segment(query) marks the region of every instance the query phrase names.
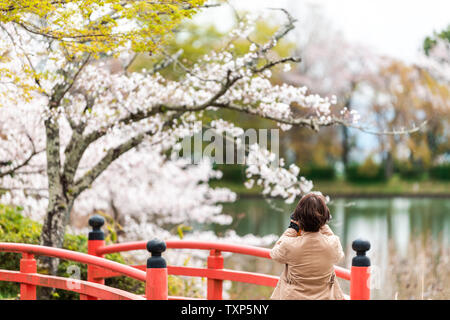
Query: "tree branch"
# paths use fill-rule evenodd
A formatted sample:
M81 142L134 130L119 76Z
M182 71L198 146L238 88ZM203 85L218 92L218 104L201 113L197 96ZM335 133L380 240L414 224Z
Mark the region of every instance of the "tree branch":
M269 69L279 64L281 64L289 62L297 63L301 62L301 58L299 57L287 57L285 58L273 61L270 61L262 67L257 69L253 69L251 70L255 73L260 73L267 69Z
M366 133L376 135L394 135L409 134L417 132L423 129L428 121L425 121L418 126L415 126L409 129L405 129L379 132L347 122L343 119L333 116L332 116L330 121L321 121L315 118L297 117L289 117L283 118L262 114L257 108L252 106L243 106L227 103L213 103L212 106L225 109L228 109L257 116L280 123L296 126L308 127L315 131L319 131L319 127L324 127L336 125L341 125L359 130Z
M73 86L78 76L87 64L92 54L88 54L85 60L81 62L79 68L75 72L71 78L64 70L61 70L65 78L65 82L58 84L54 87L52 96L51 96L49 104L50 108L55 108L59 106L61 101L65 95Z
M37 73L34 66L31 61L27 52L23 49L20 36L19 36L15 27L14 25L14 28L19 40L20 44L20 45L17 44L15 40L11 34L4 26L0 24L0 28L5 32L10 40L14 46L15 47L20 49L24 55L27 62L33 73L33 78L38 87L42 89L39 79L37 76ZM46 95L48 94L43 91L42 92Z
M166 58L161 61L153 66L151 73L152 74L154 74L159 71L166 68L167 67L172 64L175 63L179 62L178 58L180 57L183 52L183 49L179 49L177 52L172 55L169 55L163 51Z
M112 148L107 151L105 156L90 170L82 177L75 181L74 185L69 190L69 194L72 198L76 198L79 194L91 186L91 185L95 180L109 165L123 154L137 146L144 141L145 136L150 136L155 133L148 131L139 134L133 137L116 147ZM173 122L177 118L183 113L181 112L175 112L163 123L162 130Z
M4 177L5 176L14 174L17 170L27 165L31 160L34 156L44 151L45 150L38 151L37 152L33 141L29 135L27 133L27 137L30 142L32 147L32 151L28 157L21 163L10 169L4 172L0 172L0 178ZM0 162L0 167L3 166L8 166L10 162L11 161L2 161L4 162Z

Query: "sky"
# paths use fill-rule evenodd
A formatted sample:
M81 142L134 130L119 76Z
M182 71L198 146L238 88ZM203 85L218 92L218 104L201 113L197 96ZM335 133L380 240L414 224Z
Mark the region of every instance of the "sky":
M373 47L381 52L409 61L413 61L424 38L436 31L441 30L450 24L450 0L444 0L333 0L315 0L314 3L321 3L326 14L336 27L342 30L349 40L354 40Z
M341 31L348 40L354 41L372 48L377 52L401 59L407 62L414 62L417 58L420 47L425 37L448 26L450 22L450 0L230 0L231 4L238 9L256 10L273 7L280 7L289 8L292 15L298 19L302 19L306 12L303 7L307 4L312 4L322 7L321 11L331 23L334 28ZM229 16L223 13L225 9L214 9L215 13L210 11L203 19L211 19L220 26L225 27L229 25Z

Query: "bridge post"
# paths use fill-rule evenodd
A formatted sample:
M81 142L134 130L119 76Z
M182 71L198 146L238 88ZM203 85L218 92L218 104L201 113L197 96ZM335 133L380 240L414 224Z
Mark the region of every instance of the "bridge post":
M207 300L222 300L223 286L223 280L213 279L207 278ZM219 250L211 249L207 261L207 269L223 269L224 265L224 259Z
M162 252L166 251L166 243L162 240L158 239L154 239L147 242L147 250L151 253L151 257L147 259L146 282L146 296L147 300L168 300L168 278L167 265L165 260L162 256Z
M97 248L104 246L105 242L104 232L101 229L105 222L104 218L99 215L93 215L89 220L89 224L92 228L88 235L88 254L99 257L103 257L103 255L97 255ZM87 265L87 280L94 283L103 284L105 283L104 279L100 279L95 276L98 274L99 267L95 266ZM80 294L80 300L98 300L97 298L90 296Z
M37 269L36 260L34 259L34 255L29 253L23 253L20 262L20 272L23 273L37 273ZM20 299L23 300L36 300L36 286L34 285L26 284L22 283L21 285L20 283Z
M366 240L358 239L352 242L352 247L355 252L356 250L356 256L352 260L351 274L350 287L350 300L370 300L370 259L366 255L366 251L370 250L370 242Z

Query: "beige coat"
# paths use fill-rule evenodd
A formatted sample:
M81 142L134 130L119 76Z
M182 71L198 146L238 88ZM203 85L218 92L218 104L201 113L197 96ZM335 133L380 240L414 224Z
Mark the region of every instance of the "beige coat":
M324 225L318 232L302 232L299 237L293 228L288 228L276 243L270 253L271 258L276 261L286 265L271 298L277 300L297 300L308 299L312 300L325 299L345 299L335 276L334 265L342 259L344 255L339 239L331 230L328 225Z

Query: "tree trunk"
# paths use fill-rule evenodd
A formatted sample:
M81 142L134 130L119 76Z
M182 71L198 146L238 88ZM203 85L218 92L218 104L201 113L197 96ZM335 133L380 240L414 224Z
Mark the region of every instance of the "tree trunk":
M40 243L41 245L59 248L63 246L65 232L65 228L69 219L70 209L73 202L68 200L66 191L62 179L60 157L60 149L59 126L57 121L45 120L46 134L46 145L47 167L49 198L48 206L42 229ZM59 259L41 256L39 258L39 266L40 270L53 275L57 273L59 263ZM42 288L40 295L41 298L49 298L53 290Z
M384 174L386 179L389 180L392 176L394 172L394 160L391 151L387 151L387 152L384 165Z
M67 224L68 210L68 205L60 195L56 195L56 200L49 203L41 234L41 245L58 248L62 248L65 234L65 228ZM55 275L57 271L59 261L55 258L45 257L41 257L41 262L40 266L48 271L50 274Z
M349 155L351 147L350 144L350 139L348 127L344 125L343 127L342 125L342 143L341 145L342 149L341 160L343 164L344 168L344 173L348 167L349 161ZM351 91L349 95L346 99L345 102L345 106L350 113L351 110L351 104L353 91L354 91L356 87L356 83L352 83L352 87Z
M40 242L41 245L59 248L62 248L65 234L65 228L67 224L67 219L70 207L64 199L63 195L53 195L53 200L49 202L46 215L42 229ZM59 259L45 256L39 256L38 261L40 272L44 272L53 275L57 274L59 263ZM55 288L45 287L40 287L38 293L39 300L50 300L55 290Z
M345 126L343 126L342 129L342 133L343 137L342 142L342 155L341 160L343 164L344 168L344 172L346 172L347 167L348 169L349 156L350 150L349 139L348 128Z

